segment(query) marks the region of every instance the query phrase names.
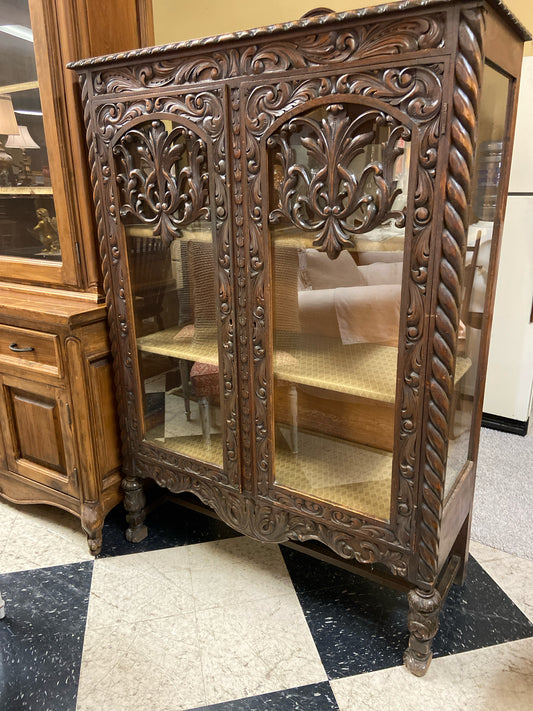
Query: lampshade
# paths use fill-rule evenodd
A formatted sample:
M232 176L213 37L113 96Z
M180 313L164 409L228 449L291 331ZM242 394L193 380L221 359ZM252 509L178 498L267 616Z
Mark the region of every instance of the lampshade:
M9 135L5 144L5 148L34 149L39 149L39 145L34 141L29 132L27 127L22 125L18 127L20 132L18 135L14 134Z
M11 97L8 95L0 95L0 134L19 134L19 130L13 108Z

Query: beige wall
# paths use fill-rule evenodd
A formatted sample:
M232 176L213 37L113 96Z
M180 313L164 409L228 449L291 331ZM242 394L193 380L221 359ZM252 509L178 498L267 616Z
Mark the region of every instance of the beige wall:
M533 35L533 0L507 0L506 4L509 8L529 31ZM533 56L533 40L525 44L524 54L528 56Z
M156 44L162 44L199 37L203 37L266 25L295 20L311 9L321 5L336 11L349 10L379 4L379 0L324 0L323 5L320 0L267 0L262 2L255 0L195 0L153 0L155 39ZM507 0L507 5L527 28L533 32L533 0ZM533 42L527 42L524 53L533 55Z

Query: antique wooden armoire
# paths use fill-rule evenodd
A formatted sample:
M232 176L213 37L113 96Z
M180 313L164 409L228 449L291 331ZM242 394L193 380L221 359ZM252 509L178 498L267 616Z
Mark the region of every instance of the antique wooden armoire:
M408 592L410 641L404 660L414 674L426 673L443 597L452 583L464 580L495 277L508 176L523 42L529 35L498 0L414 0L339 14L316 11L292 23L85 60L71 65L80 74L112 341L123 446L129 541L145 537L143 479L149 478L172 492L192 494L233 528L262 541L286 542Z

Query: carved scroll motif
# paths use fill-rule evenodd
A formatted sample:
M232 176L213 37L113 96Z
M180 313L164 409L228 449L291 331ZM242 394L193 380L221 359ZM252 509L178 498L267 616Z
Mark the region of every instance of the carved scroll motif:
M152 460L138 457L138 470L142 475L153 479L161 486L175 493L188 492L194 493L200 500L215 511L220 519L235 529L260 541L281 543L288 540L304 541L311 540L320 540L343 558L356 560L362 563L383 562L396 576L406 576L408 555L406 551L391 549L389 542L381 529L370 525L360 525L358 535L354 535L354 531L334 528L316 518L311 518L303 513L284 510L266 500L258 501L238 494L204 478L198 478L197 473L183 470L176 466L172 455L167 463L168 452L160 456L160 463L155 465Z
M420 529L418 584L421 588L432 587L437 574L439 535L443 503L448 431L448 419L453 391L453 379L460 304L464 252L468 226L467 208L469 204L473 169L472 158L475 154L476 134L476 120L483 65L483 40L484 18L481 9L462 11L459 33L459 45L455 68L454 110L451 123L451 144L448 163L438 298L432 348L430 383L429 418L424 463L421 507L422 517Z
M411 131L383 111L366 111L351 120L343 104L331 104L326 109L326 117L319 122L310 117L297 117L292 119L267 141L267 146L273 150L273 162L281 163L283 179L279 189L279 205L268 215L271 223L285 217L302 230L317 233L313 244L332 259L336 258L344 247L352 246L351 235L368 232L393 219L397 228L405 226L405 212L393 208L395 200L401 192L394 177L394 168L397 158L404 153L398 141L409 139ZM364 154L365 148L378 142L379 127L389 128L387 140L382 143L380 159L368 163L357 176L352 166L353 160ZM306 166L294 162L294 151L291 142L292 135L298 135L300 144L306 149L308 161Z
M122 217L131 214L144 223L153 226L153 235L160 235L166 246L177 236L179 228L186 227L197 220L209 218L207 157L205 143L191 131L181 126L176 127L168 133L162 121L151 121L148 127L134 128L126 132L114 146L113 152L117 159L117 180L121 194L120 213Z
M270 37L281 27L275 26L256 31L254 35L263 34L256 42L237 49L225 47L222 41L217 42L216 38L195 40L165 46L165 52L193 47L198 49L191 59L178 61L173 58L151 59L155 50L139 50L117 54L114 59L128 61L126 65L110 68L105 67L94 76L94 94L119 93L141 88L161 88L199 82L218 81L237 76L255 76L266 73L318 66L329 66L345 62L380 56L391 56L423 49L438 49L444 47L445 14L435 13L426 16L392 20L369 21L349 29L311 29L296 41ZM308 20L302 23L287 23L285 29L290 25L312 26L316 21ZM341 14L338 19L346 19L350 16L357 17L362 11ZM202 51L202 45L208 43L215 47L210 51ZM91 60L79 62L79 66L90 66ZM243 37L247 33L235 33L235 40ZM230 37L225 36L219 39L225 41Z

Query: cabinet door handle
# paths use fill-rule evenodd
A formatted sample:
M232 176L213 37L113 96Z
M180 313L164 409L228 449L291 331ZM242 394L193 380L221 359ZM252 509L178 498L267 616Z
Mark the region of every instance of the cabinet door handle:
M12 343L8 346L11 351L20 353L23 352L30 352L34 351L34 347L18 347L16 343Z

